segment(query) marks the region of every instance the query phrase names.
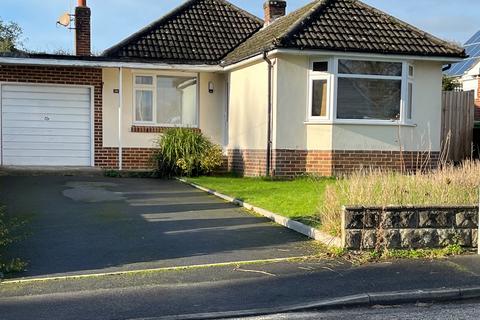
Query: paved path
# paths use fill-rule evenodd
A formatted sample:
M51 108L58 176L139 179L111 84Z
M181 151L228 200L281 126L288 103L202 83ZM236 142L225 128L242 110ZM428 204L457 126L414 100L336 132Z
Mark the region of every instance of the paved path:
M152 179L120 179L96 177L21 176L0 176L0 203L6 204L9 214L29 219L29 237L11 250L17 255L29 261L28 271L19 275L24 277L80 274L178 266L291 257L310 255L316 252L314 244L305 237L270 222L266 219L254 216L234 206L178 182Z

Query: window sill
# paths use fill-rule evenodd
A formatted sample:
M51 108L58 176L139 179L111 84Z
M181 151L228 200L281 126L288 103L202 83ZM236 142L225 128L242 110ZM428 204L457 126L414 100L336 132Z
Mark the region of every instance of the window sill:
M387 122L379 122L357 121L344 121L338 120L334 121L328 120L324 120L326 121L305 121L304 124L307 125L352 125L373 126L392 126L399 127L397 126L406 127L417 127L417 125L413 123L409 123Z
M181 128L179 127L172 127L162 126L142 125L132 125L131 128L130 132L135 133L164 133L166 130L174 128ZM185 128L193 130L191 131L196 131L200 132L201 131L199 128L189 127L183 127Z

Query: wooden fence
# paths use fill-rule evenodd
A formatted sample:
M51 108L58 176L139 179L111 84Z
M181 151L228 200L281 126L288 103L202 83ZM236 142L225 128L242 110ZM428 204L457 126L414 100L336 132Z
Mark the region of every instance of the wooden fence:
M444 91L442 97L442 123L441 132L443 156L445 160L456 161L460 161L472 156L473 140L474 116L475 109L474 100L474 91Z

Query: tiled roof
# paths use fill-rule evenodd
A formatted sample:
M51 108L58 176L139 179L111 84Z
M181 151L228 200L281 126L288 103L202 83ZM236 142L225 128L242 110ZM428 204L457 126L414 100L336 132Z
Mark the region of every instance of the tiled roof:
M146 27L120 43L104 52L103 56L128 60L143 60L193 64L218 64L225 55L257 31L264 25L262 20L235 6L224 0L189 0L159 20Z
M251 37L226 56L223 63L230 64L240 61L267 50L279 48L309 50L327 50L347 52L358 52L388 54L432 56L447 57L466 57L463 49L455 45L437 38L391 16L367 5L357 0L317 0L277 20Z

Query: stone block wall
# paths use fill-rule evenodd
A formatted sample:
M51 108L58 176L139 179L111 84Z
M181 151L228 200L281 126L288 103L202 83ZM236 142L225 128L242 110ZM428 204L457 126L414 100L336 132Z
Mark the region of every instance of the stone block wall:
M478 223L479 211L477 206L408 206L402 207L392 206L390 207L347 207L343 209L342 224L342 240L345 248L353 250L366 250L379 248L400 249L439 248L454 244L469 248L478 247Z

